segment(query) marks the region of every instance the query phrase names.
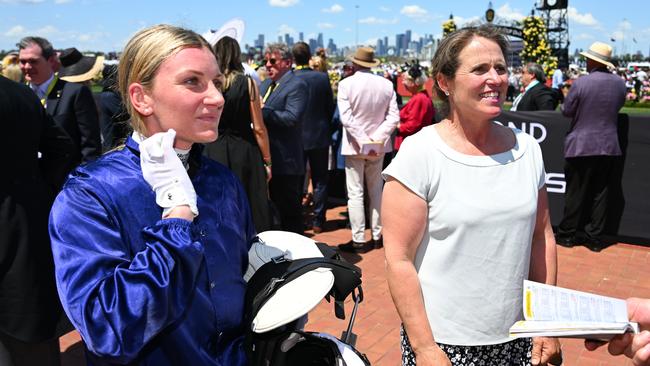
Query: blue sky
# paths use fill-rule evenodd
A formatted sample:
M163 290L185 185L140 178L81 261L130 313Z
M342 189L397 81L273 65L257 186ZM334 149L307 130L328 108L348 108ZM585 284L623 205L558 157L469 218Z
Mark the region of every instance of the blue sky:
M291 33L297 41L299 31L304 32L306 39L322 32L326 41L332 37L338 46L353 45L357 36L360 44L374 44L377 37L389 36L389 43L394 42L394 35L411 29L415 37L426 34L441 35L441 23L453 13L458 24L483 16L489 1L461 0L408 1L378 0L337 1L321 0L256 0L252 1L194 0L171 1L159 0L0 0L0 49L12 49L20 38L27 35L38 35L48 38L56 48L76 47L82 50L119 51L134 32L144 27L159 23L169 23L190 28L200 33L217 28L229 19L240 18L246 23L244 43L252 44L258 33L265 33L267 41L276 40L279 34ZM587 48L595 40L610 42L617 53L641 51L647 57L650 47L650 6L647 1L629 0L621 2L586 0L570 0L569 5L570 52L577 48ZM508 1L492 0L498 19L518 19L530 13L536 1L513 0ZM358 19L358 35L355 25ZM611 42L612 37L618 41Z

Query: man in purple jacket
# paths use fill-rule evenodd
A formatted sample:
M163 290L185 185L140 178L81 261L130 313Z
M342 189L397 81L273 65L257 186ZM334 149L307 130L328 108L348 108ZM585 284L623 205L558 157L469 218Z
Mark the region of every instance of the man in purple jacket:
M572 85L562 107L562 113L568 117L572 117L571 128L565 139L564 145L566 189L564 216L558 228L556 239L558 244L571 248L579 241L593 251L599 252L607 245L601 240L606 223L610 182L612 175L612 168L621 155L617 131L617 115L625 100L626 87L623 80L608 71L608 67L615 68L611 61L612 49L609 45L596 41L587 51L581 53L586 58L589 75L577 79ZM584 231L586 238L576 239L576 230Z

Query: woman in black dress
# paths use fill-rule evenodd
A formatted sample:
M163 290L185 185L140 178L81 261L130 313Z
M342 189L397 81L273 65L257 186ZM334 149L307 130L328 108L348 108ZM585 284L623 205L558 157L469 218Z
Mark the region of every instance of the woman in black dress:
M244 187L250 203L253 220L258 233L270 229L272 224L269 206L267 181L271 179L271 158L268 135L262 116L258 89L256 84L249 76L245 75L241 60L241 54L240 47L236 40L230 37L223 37L215 44L214 49L218 64L225 77L224 92L225 104L219 125L219 136L216 141L206 145L205 154L209 157L229 167L240 179Z

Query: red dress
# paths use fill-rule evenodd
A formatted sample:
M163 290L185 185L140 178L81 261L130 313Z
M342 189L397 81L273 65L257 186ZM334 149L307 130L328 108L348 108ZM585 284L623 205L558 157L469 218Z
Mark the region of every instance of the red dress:
M394 149L395 151L399 150L400 145L405 138L417 132L425 126L432 124L435 112L431 98L426 90L423 90L416 93L400 111L400 122L395 140Z

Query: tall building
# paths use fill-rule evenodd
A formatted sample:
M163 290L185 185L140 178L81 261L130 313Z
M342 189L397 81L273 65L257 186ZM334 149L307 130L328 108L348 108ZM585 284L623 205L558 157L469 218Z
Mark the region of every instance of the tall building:
M317 41L311 38L310 38L308 42L310 49L313 52L315 52L316 48L318 48L318 44Z
M375 53L379 56L383 56L385 54L383 41L382 38L378 38L377 41Z
M323 37L322 33L318 33L318 36L317 41L318 47L324 47L323 38Z
M329 38L328 45L327 44L327 49L329 54L335 54L337 51L337 47L332 38Z
M284 37L284 42L288 47L292 47L294 43L294 39L289 34L285 34Z
M299 40L300 42L304 42L304 36L303 32L299 32Z
M401 33L395 36L395 54L396 56L400 56L403 54L406 47L404 45L405 39L405 35Z
M265 36L262 34L258 34L258 36L256 40L254 42L254 46L257 48L264 48L265 42Z

